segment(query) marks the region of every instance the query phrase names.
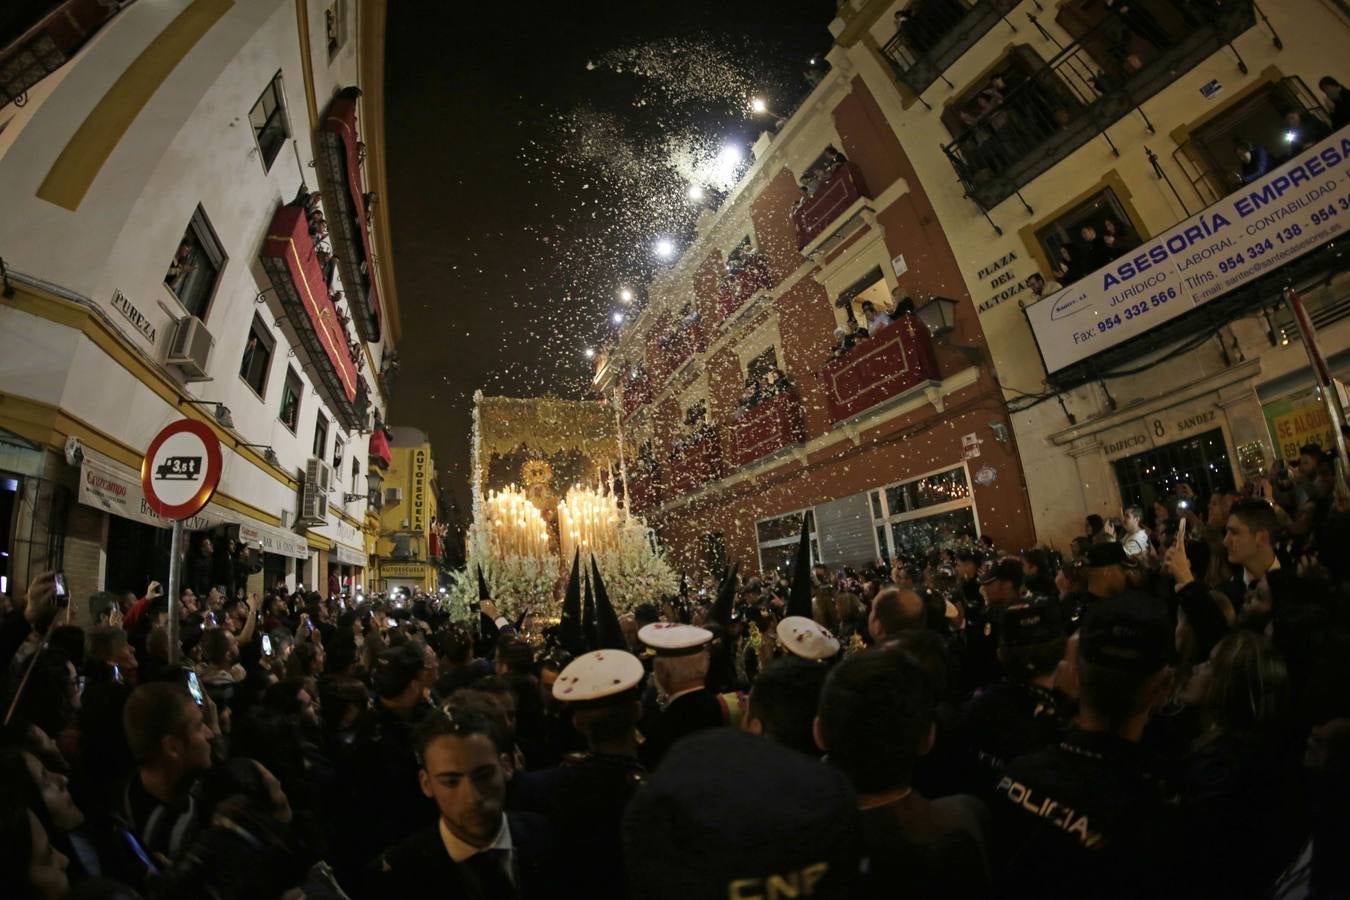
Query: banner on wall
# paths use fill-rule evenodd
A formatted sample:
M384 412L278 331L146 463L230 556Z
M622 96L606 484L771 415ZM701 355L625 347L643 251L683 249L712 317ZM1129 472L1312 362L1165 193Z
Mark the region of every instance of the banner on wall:
M1048 373L1054 373L1137 336L1259 278L1279 266L1316 249L1344 233L1350 225L1350 130L1348 126L1276 169L1099 270L1025 309Z

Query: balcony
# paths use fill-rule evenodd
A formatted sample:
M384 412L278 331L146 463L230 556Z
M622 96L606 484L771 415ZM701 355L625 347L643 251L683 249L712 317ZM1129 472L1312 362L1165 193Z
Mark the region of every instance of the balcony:
M658 341L653 366L653 380L659 383L675 372L691 356L706 349L707 343L702 319L695 315L688 319L672 324Z
M852 162L842 162L810 196L798 202L790 213L797 232L799 250L804 250L816 240L826 234L829 227L862 200L871 198L863 180L861 171Z
M13 103L21 107L27 103L27 91L66 63L117 12L116 5L102 0L67 0L55 3L38 0L19 1L0 16L0 40L5 43L0 49L0 108ZM35 23L25 28L24 19Z
M382 429L376 428L370 438L368 455L370 464L382 470L387 470L392 463L392 454L387 435Z
M790 388L763 400L732 422L728 433L727 455L730 468L736 469L805 440L805 433L800 398Z
M898 79L917 95L921 95L954 63L998 22L1016 7L1021 0L913 0L904 11L907 15L896 34L881 50Z
M746 258L738 271L728 274L721 282L717 296L717 320L715 324L719 324L734 313L758 292L772 287L772 277L767 263L762 254L754 253Z
M294 338L296 349L303 353L311 379L346 431L366 429L369 404L368 386L360 374L353 349L325 281L317 255L304 205L286 204L278 208L268 228L260 257Z
M822 374L827 392L827 402L832 421L839 422L853 417L871 408L941 379L928 329L915 315L904 315L869 338L854 346L842 356L827 363Z
M1150 16L1148 29L1113 12L1103 17L1080 37L1034 71L1013 75L1001 85L992 81L967 104L961 115L967 127L944 149L969 198L988 211L1099 134L1111 141L1105 130L1255 24L1252 0L1233 0L1181 27L1166 31Z
M635 466L635 471L628 476L628 509L635 514L639 514L658 505L661 501L660 495L658 471L654 466L647 468L640 466Z
M666 485L671 498L696 490L707 483L721 478L723 473L721 446L715 426L705 426L692 435L677 439L665 468L668 474Z
M628 374L624 381L621 403L622 417L627 418L652 399L651 382L643 368L633 368Z
M371 264L372 257L367 204L360 166L363 148L358 138L356 118L356 102L359 91L348 87L331 101L320 125L315 165L325 206L329 216L329 232L358 335L365 342L378 342L381 336L380 309L378 293Z

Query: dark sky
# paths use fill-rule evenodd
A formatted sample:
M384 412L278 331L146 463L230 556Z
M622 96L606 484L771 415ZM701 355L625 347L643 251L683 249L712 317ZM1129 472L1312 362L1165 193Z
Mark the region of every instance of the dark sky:
M419 426L430 434L446 488L466 516L471 394L586 396L591 370L582 352L614 331L609 321L621 283L640 291L653 266L650 249L657 235L689 236L696 213L674 164L687 158L705 158L729 141L747 150L765 123L750 120L744 108L750 90L765 93L774 109L787 113L805 93L807 61L829 49L832 0L523 5L516 3L459 4L437 0L391 1L387 53L387 175L403 333L389 423Z

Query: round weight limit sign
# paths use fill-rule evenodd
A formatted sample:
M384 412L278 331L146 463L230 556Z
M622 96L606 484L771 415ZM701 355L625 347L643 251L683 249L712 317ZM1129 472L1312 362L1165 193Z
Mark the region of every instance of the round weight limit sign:
M178 521L193 516L205 506L214 494L222 475L223 461L220 443L213 431L205 423L189 420L181 420L164 427L151 442L142 463L141 482L147 502L156 514L166 519Z

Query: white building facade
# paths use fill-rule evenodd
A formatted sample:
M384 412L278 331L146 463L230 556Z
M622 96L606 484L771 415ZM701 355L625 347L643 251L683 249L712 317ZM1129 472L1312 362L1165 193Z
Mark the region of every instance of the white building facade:
M382 170L384 3L341 0L145 0L128 4L74 38L49 16L0 52L44 61L27 82L0 86L0 199L0 254L8 274L0 312L0 497L7 590L21 590L34 572L63 567L73 595L104 589L137 591L168 568L168 530L141 503L138 466L148 443L165 424L186 416L210 424L224 446L224 473L216 496L190 527L219 539L235 537L259 551L250 590L282 580L323 589L335 574L347 590L359 588L378 527L379 470L388 461L383 439L371 444L387 405L385 378L399 330ZM90 12L78 0L57 11L71 22Z

